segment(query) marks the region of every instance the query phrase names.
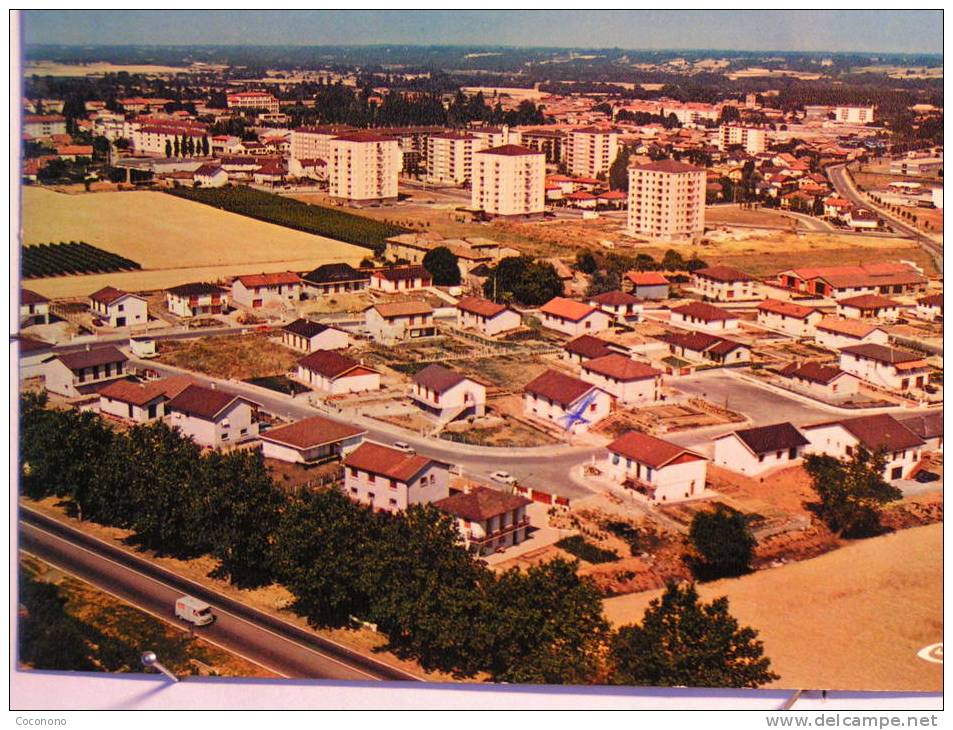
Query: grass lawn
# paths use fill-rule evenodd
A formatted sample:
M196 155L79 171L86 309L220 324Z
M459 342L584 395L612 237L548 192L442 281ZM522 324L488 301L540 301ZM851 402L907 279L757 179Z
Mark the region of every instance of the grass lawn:
M243 380L281 375L291 370L302 355L279 344L263 333L237 336L213 336L183 341L164 341L160 343L158 362L188 369L216 377Z

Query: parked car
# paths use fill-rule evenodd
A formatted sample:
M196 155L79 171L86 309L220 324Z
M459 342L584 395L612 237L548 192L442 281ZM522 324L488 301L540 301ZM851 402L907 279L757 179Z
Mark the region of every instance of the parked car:
M402 441L398 441L393 443L392 447L396 450L401 451L407 453L415 453L413 448L407 443Z
M914 478L916 482L923 483L928 483L940 480L939 474L925 470L920 470Z
M496 471L491 474L490 477L493 481L510 485L516 484L516 478L506 471Z

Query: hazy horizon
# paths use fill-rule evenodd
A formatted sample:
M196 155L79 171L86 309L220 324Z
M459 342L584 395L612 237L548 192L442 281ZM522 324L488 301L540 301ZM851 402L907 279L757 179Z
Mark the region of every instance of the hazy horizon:
M370 47L391 45L437 47L557 48L599 50L818 53L942 54L942 11L819 10L740 11L734 10L702 10L500 11L496 10L304 11L126 11L60 11L30 10L22 12L23 41L26 45L99 46L281 46Z

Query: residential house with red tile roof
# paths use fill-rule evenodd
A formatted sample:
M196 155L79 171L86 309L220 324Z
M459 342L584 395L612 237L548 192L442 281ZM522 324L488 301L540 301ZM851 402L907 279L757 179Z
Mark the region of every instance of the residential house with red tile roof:
M296 379L318 390L335 395L380 390L380 373L372 368L332 350L317 350L297 362Z
M613 343L590 335L583 335L570 341L563 346L564 357L571 362L581 364L592 358L598 358L616 351L612 347Z
M611 396L605 391L586 381L565 374L555 370L547 370L524 386L523 396L524 414L555 425L571 434L584 432L609 414L611 407Z
M191 376L181 375L168 378L140 383L125 379L113 380L99 390L99 412L126 422L143 423L163 418L166 414L165 403L175 397L189 386L199 384Z
M344 492L351 499L379 510L394 512L405 510L411 505L437 502L449 496L449 471L447 465L421 455L399 450L366 440L344 458Z
M815 362L790 363L778 371L778 375L786 379L791 386L808 394L826 401L834 401L846 399L856 395L859 390L860 380L857 376L842 370L837 366Z
M243 443L256 437L259 429L256 414L260 405L246 398L214 388L209 388L199 385L190 385L165 404L169 424L173 427L179 429L184 436L191 438L199 445L211 448L219 448Z
M625 488L641 494L653 503L674 502L704 496L707 474L707 459L700 454L675 444L638 431L629 431L606 446L610 456L606 462L606 473L616 482Z
M887 297L874 294L865 294L837 300L837 314L845 318L871 320L886 322L894 322L900 317L904 307L898 302Z
M840 459L851 459L861 447L870 454L882 449L886 459L883 477L888 481L896 481L907 477L920 460L925 444L922 438L889 414L879 414L829 421L805 426L800 429L810 442L807 453L824 454Z
M651 403L659 400L662 383L662 372L645 363L636 361L621 354L613 353L588 360L581 365L581 378L610 394L621 404L643 403Z
M436 508L454 518L466 548L479 556L492 554L523 542L531 522L525 509L532 502L524 497L483 486L476 485L434 503Z
M670 354L678 358L684 358L697 362L709 361L723 365L737 365L751 361L751 350L748 345L701 332L690 333L668 333L657 338L668 345Z
M196 282L173 287L166 290L167 307L172 313L184 318L189 318L197 316L220 314L226 311L228 304L228 290L213 284L202 282Z
M410 398L424 410L435 415L443 422L471 415L483 416L485 412L486 396L486 385L438 364L431 364L414 374L410 394Z
M926 290L928 278L908 264L900 263L872 263L853 266L849 265L824 267L808 267L786 270L777 275L781 286L800 292L826 297L839 298L868 293L885 295L892 294L909 294Z
M727 266L714 266L698 269L692 273L692 286L696 291L709 299L716 301L751 301L760 298L760 284L757 279L738 269Z
M632 294L618 290L614 290L588 297L589 304L600 309L611 316L617 323L635 323L641 320L643 309L643 301Z
M266 273L242 275L235 278L231 287L231 300L234 304L253 309L278 305L292 305L301 300L302 290L302 280L298 274L291 272Z
M384 344L393 344L408 339L434 336L436 332L432 307L424 301L410 300L386 303L379 303L365 309L365 325L375 341Z
M320 416L314 416L296 422L270 429L259 434L264 457L292 463L298 463L310 465L323 463L342 458L355 449L362 443L366 430Z
M543 327L554 330L573 337L577 337L584 334L596 333L610 328L612 322L609 315L594 306L562 297L555 297L542 306L539 310L539 317Z
M917 317L930 321L942 320L943 314L943 293L938 293L922 297L917 300L915 311Z
M913 390L921 390L928 382L931 369L921 354L899 350L887 346L875 344L861 344L840 349L840 368L873 385L899 392L907 392Z
M782 332L793 337L807 337L814 334L815 327L824 317L823 313L817 308L769 298L765 300L757 307L757 320L759 324L770 329Z
M752 477L761 475L770 470L786 467L799 463L804 451L809 442L791 423L782 422L770 425L739 430L715 438L713 463L725 469Z
M734 330L738 328L739 319L737 315L728 311L712 305L701 302L691 302L671 310L671 323L676 326L680 326L690 329L698 329L710 332L721 332Z
M473 329L491 337L510 332L521 327L522 319L519 313L505 305L476 297L463 297L457 302L458 326L465 329Z
M660 272L648 271L630 271L625 274L624 281L628 283L630 288L630 293L640 299L647 300L660 300L668 298L670 283L668 278Z
M831 350L838 351L842 348L860 344L871 344L886 345L889 339L888 332L876 324L859 320L833 317L823 317L815 327L814 337L816 345Z
M106 326L113 328L141 325L145 325L148 321L148 308L146 298L108 286L94 292L89 297L89 307L92 314Z
M32 290L20 288L20 327L49 323L49 314L50 302L48 298Z

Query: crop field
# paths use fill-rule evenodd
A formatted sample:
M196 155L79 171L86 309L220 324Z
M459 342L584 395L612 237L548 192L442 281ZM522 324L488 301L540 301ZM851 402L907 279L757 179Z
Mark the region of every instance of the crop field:
M38 244L24 247L22 251L21 269L23 278L28 279L42 277L50 277L92 273L105 273L121 271L140 270L141 266L136 262L90 245L84 242L71 242L54 244Z
M169 191L174 195L221 209L306 232L330 237L370 249L383 248L387 238L406 232L404 228L383 222L376 221L339 210L322 206L312 205L294 199L240 186L213 189L191 188L179 188Z
M943 640L942 591L942 524L935 524L859 541L815 558L733 579L724 579L699 585L699 595L705 602L727 595L730 612L743 624L757 629L773 668L781 677L776 686L789 688L918 691L941 691L943 666L917 656L921 650ZM615 625L641 621L645 609L662 591L650 591L607 599L604 603L608 620Z
M68 195L30 186L22 190L22 244L28 245L58 241L84 241L95 247L140 263L142 271L33 279L30 287L49 297L85 296L106 284L132 291L155 290L194 281L215 281L225 276L288 270L305 272L327 262L346 262L356 266L367 254L367 250L344 242L267 223L158 192L144 191L98 193Z

